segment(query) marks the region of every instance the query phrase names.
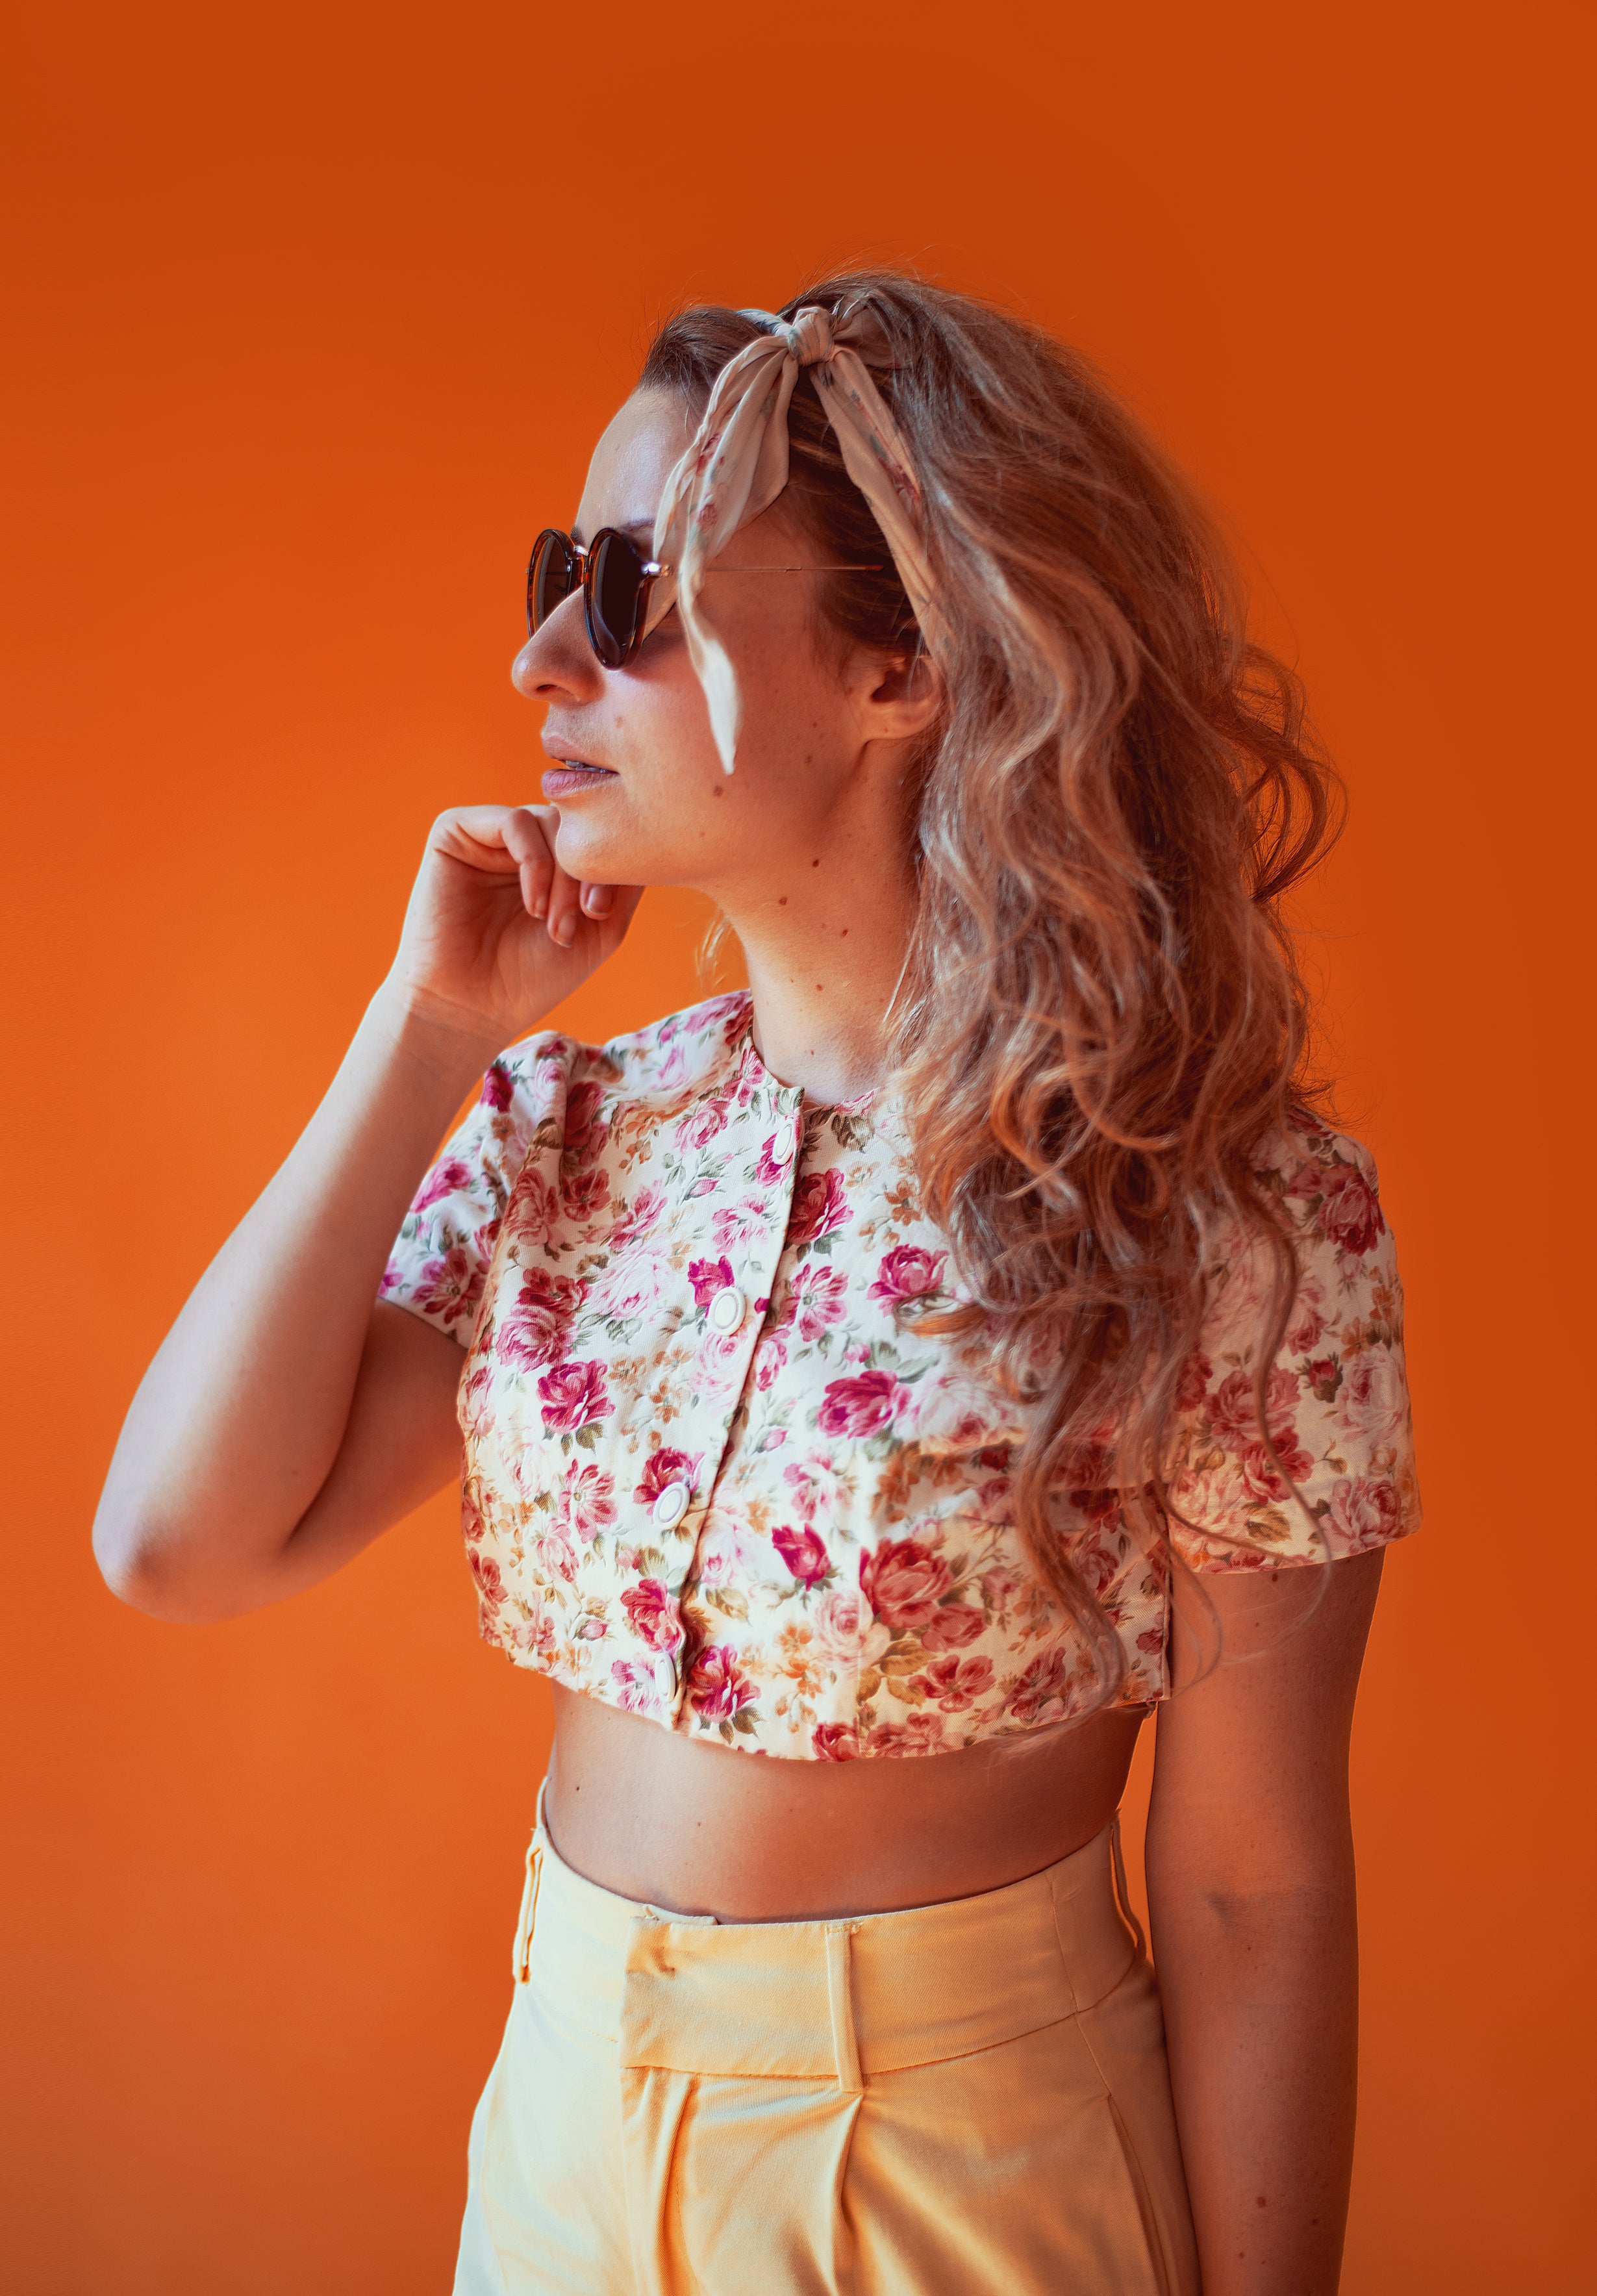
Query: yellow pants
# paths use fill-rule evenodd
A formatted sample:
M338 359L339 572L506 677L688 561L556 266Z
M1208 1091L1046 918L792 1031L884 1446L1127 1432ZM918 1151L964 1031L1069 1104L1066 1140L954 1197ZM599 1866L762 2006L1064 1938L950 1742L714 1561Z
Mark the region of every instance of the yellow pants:
M1197 2296L1199 2279L1154 1979L1125 1902L1114 1827L1048 1870L991 1893L927 1907L846 1920L737 1925L664 1915L588 1883L559 1861L540 1825L534 1836L515 1951L516 1990L502 2047L475 2114L455 2296Z

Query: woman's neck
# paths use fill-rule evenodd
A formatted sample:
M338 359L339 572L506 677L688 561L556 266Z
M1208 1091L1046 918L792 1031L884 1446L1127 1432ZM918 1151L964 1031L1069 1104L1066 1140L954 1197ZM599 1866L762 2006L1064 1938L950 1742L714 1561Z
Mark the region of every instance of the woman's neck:
M721 904L742 947L753 999L755 1041L764 1064L775 1077L826 1103L855 1099L880 1083L886 1066L886 1020L902 976L917 903L913 885L897 866L884 874L880 861L833 849L782 873L783 883Z

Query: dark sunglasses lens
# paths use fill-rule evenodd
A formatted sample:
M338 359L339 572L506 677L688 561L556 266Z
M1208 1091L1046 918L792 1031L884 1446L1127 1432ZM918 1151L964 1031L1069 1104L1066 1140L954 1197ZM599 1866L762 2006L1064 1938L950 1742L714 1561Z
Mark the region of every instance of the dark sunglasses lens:
M595 538L591 555L590 632L595 652L605 668L618 668L628 660L637 640L643 585L643 562L632 543L624 536L607 532Z
M556 530L545 530L536 542L528 570L527 603L529 629L535 632L577 586L577 563L566 537Z

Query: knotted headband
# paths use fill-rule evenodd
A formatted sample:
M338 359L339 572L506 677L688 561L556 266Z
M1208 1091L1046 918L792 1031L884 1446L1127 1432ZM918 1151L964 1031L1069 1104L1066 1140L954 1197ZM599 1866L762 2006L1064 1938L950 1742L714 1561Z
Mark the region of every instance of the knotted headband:
M694 439L667 479L654 529L653 555L674 569L674 582L661 581L651 602L651 627L668 610L674 590L694 669L706 693L714 737L725 772L733 772L741 712L735 672L724 647L704 618L700 598L706 566L738 529L763 513L783 490L789 477L788 408L801 366L808 368L849 476L864 495L883 535L930 652L945 658L944 630L924 545L921 492L906 447L868 370L891 362L878 316L862 301L833 314L819 307L803 307L790 323L759 310L744 313L767 332L733 357L718 375Z

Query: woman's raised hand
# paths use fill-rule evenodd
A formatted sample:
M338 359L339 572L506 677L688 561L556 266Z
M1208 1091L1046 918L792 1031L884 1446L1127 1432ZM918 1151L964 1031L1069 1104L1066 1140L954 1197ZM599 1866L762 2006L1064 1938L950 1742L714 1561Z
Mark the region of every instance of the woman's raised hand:
M385 988L418 1017L495 1051L526 1032L556 1003L573 990L621 943L642 894L639 887L579 883L553 857L559 816L553 807L479 806L451 809L435 820L409 902L399 947Z

